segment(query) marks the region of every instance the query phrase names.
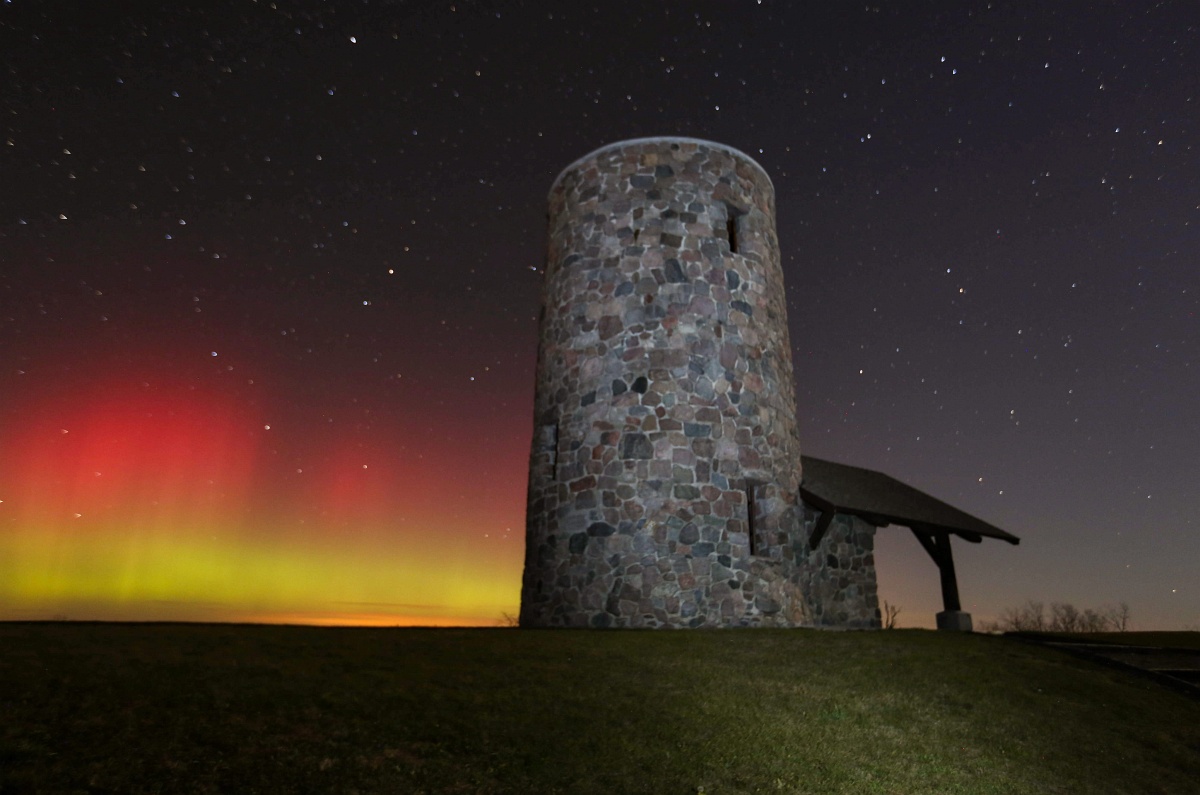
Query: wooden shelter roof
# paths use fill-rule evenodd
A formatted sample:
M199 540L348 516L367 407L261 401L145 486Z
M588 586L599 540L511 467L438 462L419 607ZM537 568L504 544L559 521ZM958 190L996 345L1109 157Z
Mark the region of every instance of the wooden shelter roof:
M802 455L801 460L803 472L800 490L803 500L821 510L856 515L878 526L895 523L925 532L946 532L978 544L985 537L1000 539L1014 545L1019 543L1019 538L936 498L880 472Z

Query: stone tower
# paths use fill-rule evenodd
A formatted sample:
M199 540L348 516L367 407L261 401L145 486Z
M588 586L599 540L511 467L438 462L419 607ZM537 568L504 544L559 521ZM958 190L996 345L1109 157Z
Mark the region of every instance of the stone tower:
M804 595L809 586L803 549L804 517L797 495L801 475L791 355L771 180L752 158L724 145L687 138L652 138L619 142L596 150L567 167L552 184L527 512L527 543L520 618L521 626L666 627L731 626L794 626L812 623Z

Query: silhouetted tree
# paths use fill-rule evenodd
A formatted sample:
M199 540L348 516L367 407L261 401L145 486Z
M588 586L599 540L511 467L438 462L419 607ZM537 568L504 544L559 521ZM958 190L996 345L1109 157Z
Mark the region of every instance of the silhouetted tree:
M993 626L997 631L1046 631L1047 625L1044 603L1031 600L1019 607L1005 608Z
M1043 602L1030 600L1020 607L1004 608L996 622L981 624L981 629L998 631L1075 633L1084 632L1128 631L1131 619L1131 612L1127 603L1121 602L1114 606L1105 606L1099 609L1088 608L1081 611L1071 603L1051 603L1048 616Z
M1117 604L1107 609L1107 616L1113 630L1121 632L1128 631L1131 615L1130 607L1126 602L1122 601Z
M1051 612L1050 631L1069 633L1084 631L1082 617L1078 609L1069 603L1051 603Z

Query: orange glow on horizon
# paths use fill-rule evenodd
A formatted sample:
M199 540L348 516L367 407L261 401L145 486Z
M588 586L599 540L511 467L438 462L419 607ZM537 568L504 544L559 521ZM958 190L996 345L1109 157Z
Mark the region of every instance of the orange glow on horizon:
M503 618L488 617L455 616L439 617L401 614L371 613L314 614L309 613L274 613L262 615L245 615L229 620L241 623L278 624L287 625L370 627L417 627L428 628L451 627L496 627L505 626Z

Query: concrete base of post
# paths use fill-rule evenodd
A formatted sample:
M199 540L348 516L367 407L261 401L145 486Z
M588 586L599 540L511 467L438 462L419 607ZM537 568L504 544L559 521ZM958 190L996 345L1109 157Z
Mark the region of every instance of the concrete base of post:
M943 611L936 615L937 630L971 632L973 628L971 614L963 611Z

